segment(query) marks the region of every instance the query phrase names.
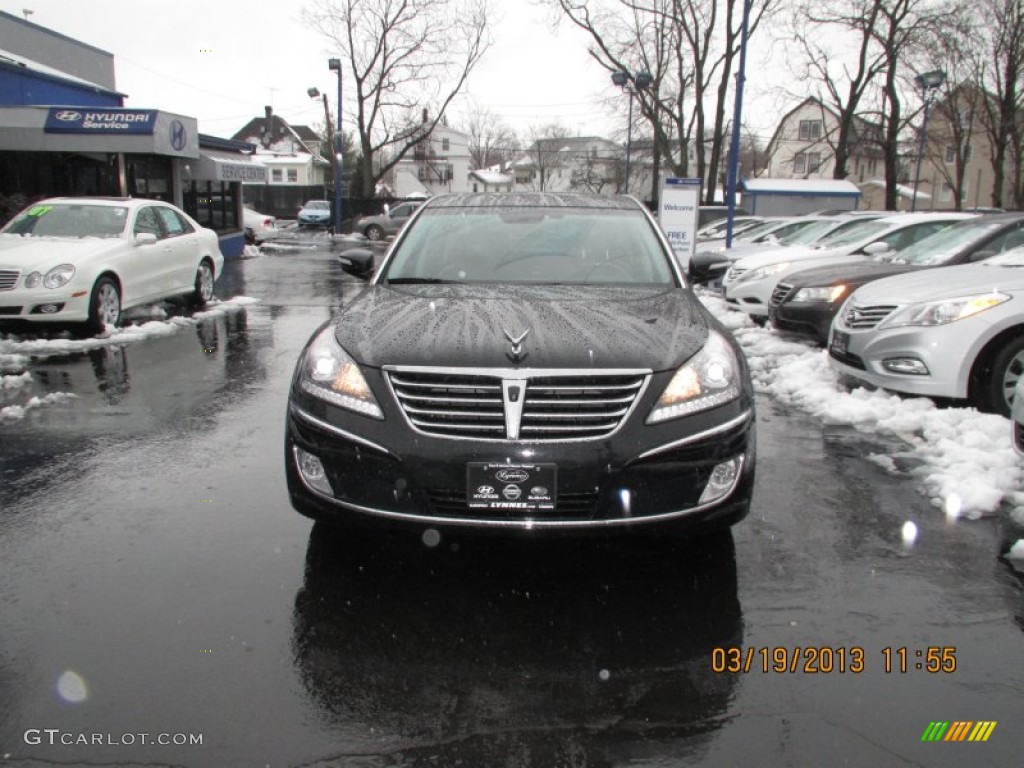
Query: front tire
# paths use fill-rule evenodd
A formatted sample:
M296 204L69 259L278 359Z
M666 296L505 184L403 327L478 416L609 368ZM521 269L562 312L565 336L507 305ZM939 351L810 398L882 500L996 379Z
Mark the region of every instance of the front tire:
M109 326L118 327L121 321L121 299L119 286L115 280L110 277L105 276L98 279L94 285L91 293L89 305L89 318L85 324L86 330L92 335L101 334L109 324Z
M203 307L213 298L215 277L212 264L205 258L200 264L197 270L193 291L190 295L190 303L194 306L199 307Z
M378 241L382 239L384 235L382 228L377 225L371 225L366 228L364 233L369 240L374 241Z
M974 400L979 410L990 412L1009 417L1014 390L1017 382L1024 373L1024 335L1012 339L996 354L991 359L991 364L982 371Z

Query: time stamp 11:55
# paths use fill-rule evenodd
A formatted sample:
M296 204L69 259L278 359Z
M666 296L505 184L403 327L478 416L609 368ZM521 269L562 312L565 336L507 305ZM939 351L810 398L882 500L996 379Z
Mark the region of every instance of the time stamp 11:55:
M895 647L883 647L875 656L869 656L861 646L778 646L746 647L715 647L711 654L712 671L718 673L747 673L751 672L799 674L862 673L871 665L870 658L874 658L885 673L923 672L933 674L950 674L957 670L957 650L955 646Z

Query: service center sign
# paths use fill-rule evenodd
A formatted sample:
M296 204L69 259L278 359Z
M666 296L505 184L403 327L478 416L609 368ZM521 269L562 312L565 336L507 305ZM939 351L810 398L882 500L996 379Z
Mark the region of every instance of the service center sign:
M97 134L148 134L153 135L156 123L157 110L98 109L90 108L58 108L50 107L43 131L50 133Z
M701 179L668 177L664 180L659 203L659 222L672 247L681 266L685 269L694 255L699 213L699 203L702 184Z

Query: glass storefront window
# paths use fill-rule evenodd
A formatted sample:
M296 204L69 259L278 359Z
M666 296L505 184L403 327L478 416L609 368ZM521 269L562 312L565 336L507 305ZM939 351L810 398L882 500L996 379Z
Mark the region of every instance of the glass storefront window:
M218 231L236 231L241 229L238 212L237 189L239 185L228 182L200 181L192 181L186 186L183 202L184 210L203 226Z

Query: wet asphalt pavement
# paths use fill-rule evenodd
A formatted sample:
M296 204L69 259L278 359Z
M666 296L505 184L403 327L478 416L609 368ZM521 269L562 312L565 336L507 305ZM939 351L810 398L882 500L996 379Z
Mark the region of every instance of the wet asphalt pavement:
M235 766L444 766L517 768L704 765L1009 766L1024 752L1024 586L999 556L1006 536L998 519L950 523L904 478L889 476L863 457L892 447L759 400L759 477L752 514L730 533L693 542L448 539L429 547L416 536L338 538L291 511L285 488L282 451L286 394L295 359L306 338L360 286L343 274L321 236L296 249L229 264L217 295L256 297L259 302L134 343L30 360L30 395L72 391L78 398L35 408L0 429L0 765ZM921 741L934 721L996 722L985 743ZM920 528L916 544L904 546L899 530L908 519ZM937 665L948 671L928 672L930 647Z

